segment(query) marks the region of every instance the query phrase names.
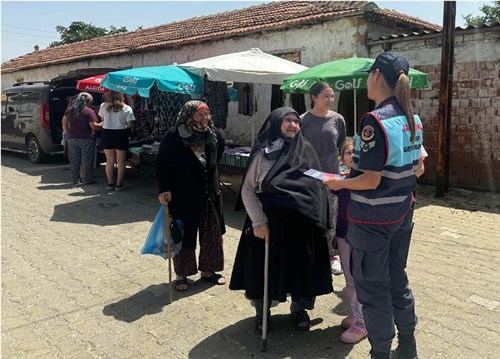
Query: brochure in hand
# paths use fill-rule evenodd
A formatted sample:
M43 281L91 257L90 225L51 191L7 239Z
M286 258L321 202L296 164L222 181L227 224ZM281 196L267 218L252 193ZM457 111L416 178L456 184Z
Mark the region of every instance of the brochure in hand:
M328 179L336 177L337 177L344 180L345 176L328 173L320 171L314 169L310 169L303 173L306 175L317 179L322 181Z

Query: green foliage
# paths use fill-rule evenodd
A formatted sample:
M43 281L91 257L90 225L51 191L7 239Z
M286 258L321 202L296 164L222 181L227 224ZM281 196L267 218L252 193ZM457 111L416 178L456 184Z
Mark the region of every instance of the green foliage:
M48 47L54 47L58 46L92 39L102 37L108 35L112 35L129 31L124 27L117 28L114 26L110 26L109 30L79 21L74 21L68 27L60 26L62 25L56 26L56 30L60 35L62 41L56 41L51 43Z
M467 25L477 26L484 25L488 25L492 24L496 22L500 22L500 1L492 1L493 5L483 5L480 9L484 14L483 16L479 16L473 17L471 13L465 16L462 15L463 19L465 20Z

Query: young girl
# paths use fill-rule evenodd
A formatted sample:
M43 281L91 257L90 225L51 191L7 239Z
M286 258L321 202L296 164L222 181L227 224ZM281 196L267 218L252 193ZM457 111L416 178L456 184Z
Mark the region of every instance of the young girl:
M342 189L336 192L339 200L338 215L336 229L336 240L340 254L341 261L344 272L347 292L351 308L351 314L342 320L341 325L348 330L343 332L340 338L342 342L351 344L358 342L367 335L360 303L358 302L354 284L354 280L351 274L349 262L350 247L345 238L347 233L348 226L347 209L350 197L350 193L348 189ZM342 146L340 154L341 161L340 174L348 177L352 167L353 141L348 141Z

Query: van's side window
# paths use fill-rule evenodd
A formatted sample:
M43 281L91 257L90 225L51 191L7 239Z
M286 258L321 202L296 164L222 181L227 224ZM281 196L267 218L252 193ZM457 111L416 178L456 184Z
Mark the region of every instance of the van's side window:
M20 117L25 117L32 116L34 110L39 108L39 102L40 92L24 92L18 95L17 94L14 102L18 102L18 112Z
M1 111L2 115L5 115L17 113L18 105L19 105L17 101L14 101L14 95L10 94L2 94L2 98Z

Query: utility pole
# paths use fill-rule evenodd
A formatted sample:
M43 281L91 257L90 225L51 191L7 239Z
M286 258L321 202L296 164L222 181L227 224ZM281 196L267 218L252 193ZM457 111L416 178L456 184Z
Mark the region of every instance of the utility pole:
M436 197L443 197L448 191L449 186L450 158L451 154L450 150L451 114L453 79L454 55L455 31L456 1L444 1L443 23L442 38L441 42L442 48L441 64L440 85L438 119L438 142L437 157L436 180Z

